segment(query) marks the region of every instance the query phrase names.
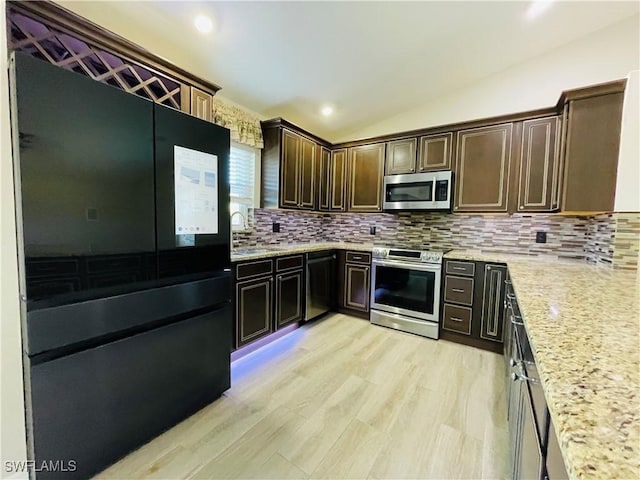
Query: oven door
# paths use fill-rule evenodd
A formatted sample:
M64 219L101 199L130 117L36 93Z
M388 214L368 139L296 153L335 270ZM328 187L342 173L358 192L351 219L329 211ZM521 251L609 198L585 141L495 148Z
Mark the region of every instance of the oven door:
M441 265L427 264L415 264L385 260L374 260L372 264L371 291L371 309L383 311L436 322L439 322L439 309Z

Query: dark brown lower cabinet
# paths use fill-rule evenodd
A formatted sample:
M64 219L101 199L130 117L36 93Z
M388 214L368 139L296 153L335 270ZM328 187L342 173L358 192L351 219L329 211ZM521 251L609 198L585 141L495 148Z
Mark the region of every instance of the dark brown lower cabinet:
M304 258L302 254L267 259L239 262L235 265L235 287L234 291L235 299L235 314L236 324L235 347L239 348L259 339L285 326L301 321L303 317L304 305Z
M303 272L301 270L290 273L285 273L276 275L275 285L276 297L276 313L275 320L277 329L292 323L302 320L303 304Z
M443 279L440 338L501 353L503 349L503 337L505 282L507 271L506 265L481 262L446 260L444 267L445 274Z
M366 318L369 318L371 261L371 254L362 252L340 251L338 255L340 276L339 289L339 306L341 311Z
M484 264L484 271L481 321L480 338L501 343L503 342L503 308L505 293L505 281L507 274L507 269L506 265Z
M237 283L235 291L236 297L236 328L237 346L240 347L272 332L272 313L273 309L272 298L272 290L273 280L270 275L269 277Z

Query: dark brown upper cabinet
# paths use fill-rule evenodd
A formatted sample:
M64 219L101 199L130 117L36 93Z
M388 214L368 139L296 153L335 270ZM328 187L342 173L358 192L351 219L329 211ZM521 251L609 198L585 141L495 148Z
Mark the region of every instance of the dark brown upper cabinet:
M568 212L596 212L612 211L614 207L623 99L623 92L612 93L569 100L564 113L566 125L566 137L564 145L564 163L563 180L560 204L562 210Z
M557 208L557 202L553 203L559 187L559 116L523 121L523 130L520 157L518 200L517 212L548 212Z
M347 158L347 149L339 149L331 151L331 174L330 197L330 211L344 211L346 208L346 180Z
M300 137L301 142L300 155L298 160L300 169L299 182L299 194L300 202L299 207L305 209L314 209L316 205L316 197L315 193L316 189L316 157L317 145L312 141L303 137Z
M456 194L454 200L454 212L508 212L509 182L511 167L511 148L513 124L507 123L498 125L462 130L457 133L456 164Z
M348 211L361 212L377 212L382 210L382 188L384 172L385 148L385 143L372 144L353 147L349 149L349 163L348 176L349 180L348 197Z
M264 148L262 157L263 203L264 207L275 207L312 210L317 208L318 200L318 174L320 170L317 166L316 156L320 153L320 147L312 140L292 130L278 126L265 128L263 124Z
M323 211L328 211L330 207L331 171L331 151L321 146L318 160L318 208Z
M416 169L416 156L417 140L415 138L392 141L387 143L386 152L386 165L385 172L387 175L415 173Z
M322 211L345 211L345 176L347 149L342 149L331 151L322 147L320 158L320 162L319 201L319 209Z
M298 208L300 205L300 179L301 175L300 168L301 136L284 129L282 131L282 159L280 175L281 175L280 188L280 206Z
M453 133L442 134L423 136L419 138L418 155L418 172L425 172L447 170L451 170L451 157L453 138Z

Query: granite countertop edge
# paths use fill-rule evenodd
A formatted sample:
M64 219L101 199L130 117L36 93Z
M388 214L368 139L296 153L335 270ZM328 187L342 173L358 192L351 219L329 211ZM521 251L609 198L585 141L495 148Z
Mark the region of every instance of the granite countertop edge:
M371 244L356 244L340 242L320 242L316 243L286 244L261 246L256 248L251 247L244 249L231 250L231 262L234 263L249 260L265 259L288 255L326 250L342 250L365 251L369 252L375 247Z

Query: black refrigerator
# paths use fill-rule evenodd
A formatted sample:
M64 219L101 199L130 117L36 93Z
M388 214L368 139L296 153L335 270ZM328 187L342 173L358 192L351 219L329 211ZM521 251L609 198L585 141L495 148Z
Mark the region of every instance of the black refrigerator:
M29 452L36 478L87 478L209 403L230 387L230 354L232 333L228 170L230 139L228 130L21 53L13 53L11 77L18 240Z

